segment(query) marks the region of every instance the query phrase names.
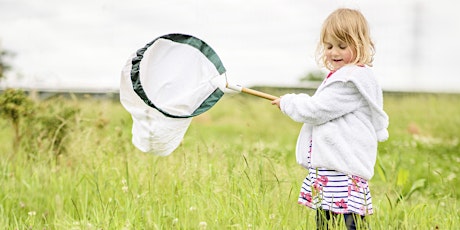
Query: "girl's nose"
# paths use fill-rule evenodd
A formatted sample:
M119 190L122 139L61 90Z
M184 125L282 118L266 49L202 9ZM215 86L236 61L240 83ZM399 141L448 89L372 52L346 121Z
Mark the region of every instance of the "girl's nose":
M338 53L338 48L334 47L331 49L331 55L337 55Z

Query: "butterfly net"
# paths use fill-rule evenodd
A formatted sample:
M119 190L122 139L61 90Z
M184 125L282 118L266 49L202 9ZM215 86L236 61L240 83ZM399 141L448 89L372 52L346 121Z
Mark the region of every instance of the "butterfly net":
M120 86L120 100L125 109L131 114L133 122L132 127L132 143L141 151L164 156L171 154L180 144L188 128L193 117L210 109L223 95L225 86L222 86L222 80L226 71L221 61L212 48L198 38L189 35L179 34L169 34L157 38L140 49L129 58L122 71Z

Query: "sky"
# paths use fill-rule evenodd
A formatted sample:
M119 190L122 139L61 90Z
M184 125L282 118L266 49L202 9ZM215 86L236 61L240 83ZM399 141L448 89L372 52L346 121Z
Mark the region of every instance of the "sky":
M404 1L392 0L380 1L356 0L129 0L0 0L0 48L13 52L15 56L9 60L13 70L8 73L6 81L1 82L1 87L46 88L111 90L118 89L121 70L130 55L158 36L170 33L183 33L195 36L205 41L217 52L227 70L227 76L232 82L247 86L261 85L280 86L299 85L299 79L308 73L319 69L315 59L315 51L322 21L336 8L345 7L359 9L368 20L377 51L373 69L385 90L453 92L460 92L460 76L455 70L460 49L460 20L454 16L460 12L460 2L455 0L416 0Z

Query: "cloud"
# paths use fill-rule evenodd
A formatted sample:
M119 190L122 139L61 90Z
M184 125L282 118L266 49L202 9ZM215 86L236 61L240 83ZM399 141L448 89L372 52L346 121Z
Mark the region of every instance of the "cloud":
M262 84L280 85L297 83L299 78L311 70L317 69L314 54L321 24L325 17L334 9L341 6L349 6L360 9L368 18L377 47L375 71L381 78L384 87L396 89L429 89L431 81L436 83L436 89L454 90L459 80L449 75L444 66L455 65L454 57L448 58L452 54L460 52L458 47L441 49L438 44L455 43L460 39L460 30L450 15L457 12L460 4L452 0L443 0L435 4L426 0L401 2L396 0L390 1L370 2L363 0L350 1L338 0L323 1L309 0L268 1L264 0L224 0L220 1L206 0L189 1L185 0L154 1L148 0L98 0L63 1L57 0L3 0L0 10L0 46L17 54L13 63L15 69L9 83L30 86L65 87L108 87L117 88L121 69L129 55L156 37L168 33L176 32L192 34L202 39L214 48L223 61L228 71L228 76L243 85ZM416 73L412 64L414 52L413 22L415 1L421 4L421 37L418 41L421 47L418 51L421 65ZM426 83L415 84L422 79Z

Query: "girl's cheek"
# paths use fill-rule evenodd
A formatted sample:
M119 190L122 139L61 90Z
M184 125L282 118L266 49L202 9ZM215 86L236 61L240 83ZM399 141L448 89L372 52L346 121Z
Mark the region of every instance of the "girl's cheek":
M348 63L350 63L355 60L357 51L356 50L354 51L350 49L349 53L350 52Z
M349 58L344 61L348 64L351 63L353 59L352 59L351 55Z

